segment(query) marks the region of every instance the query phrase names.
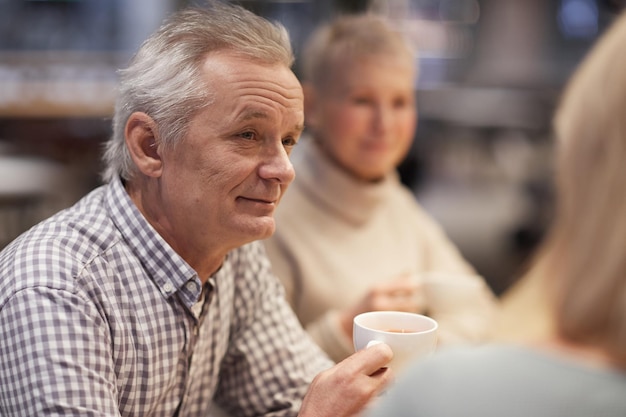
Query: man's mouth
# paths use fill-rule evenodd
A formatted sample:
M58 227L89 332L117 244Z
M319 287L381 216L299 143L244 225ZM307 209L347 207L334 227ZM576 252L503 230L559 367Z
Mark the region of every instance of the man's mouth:
M276 204L277 200L276 199L272 199L258 198L241 196L238 198L245 200L257 203L266 204Z

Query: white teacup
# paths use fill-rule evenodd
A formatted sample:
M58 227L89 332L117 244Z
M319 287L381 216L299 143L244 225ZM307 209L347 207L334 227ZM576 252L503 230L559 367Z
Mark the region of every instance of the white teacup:
M374 311L360 314L353 319L353 339L355 350L361 350L373 343L382 342L390 346L394 354L394 359L387 365L399 373L408 363L430 355L434 352L437 344L437 331L438 325L436 321L429 317L414 313L394 311Z

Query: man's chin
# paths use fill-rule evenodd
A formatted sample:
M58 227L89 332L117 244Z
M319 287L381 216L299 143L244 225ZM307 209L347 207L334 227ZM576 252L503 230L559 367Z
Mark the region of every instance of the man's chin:
M275 230L275 225L272 221L272 225L268 227L264 233L264 236L259 239L265 239L270 237L274 234Z
M248 237L248 243L253 241L266 239L270 237L274 234L275 230L275 222L273 218L268 218L266 217L258 220L252 224L247 225L245 232Z

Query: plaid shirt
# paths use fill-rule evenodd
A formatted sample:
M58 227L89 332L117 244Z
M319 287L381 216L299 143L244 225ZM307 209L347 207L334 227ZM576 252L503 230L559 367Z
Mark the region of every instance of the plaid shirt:
M260 243L249 244L231 252L218 272L211 277L204 292L197 274L154 230L136 209L119 180L95 190L72 207L43 222L24 234L0 253L0 416L207 416L213 400L235 416L296 416L305 392L314 375L332 364L310 340L284 300L282 289L273 275Z

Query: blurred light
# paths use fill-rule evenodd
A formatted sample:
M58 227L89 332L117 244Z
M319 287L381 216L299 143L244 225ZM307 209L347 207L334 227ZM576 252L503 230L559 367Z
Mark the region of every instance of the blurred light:
M474 24L478 21L480 14L480 6L477 0L441 0L439 6L439 17L441 21L445 21L466 24Z
M598 9L594 0L562 0L558 15L558 20L559 26L563 34L568 38L590 39L595 37L598 32Z

